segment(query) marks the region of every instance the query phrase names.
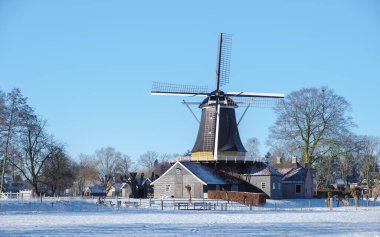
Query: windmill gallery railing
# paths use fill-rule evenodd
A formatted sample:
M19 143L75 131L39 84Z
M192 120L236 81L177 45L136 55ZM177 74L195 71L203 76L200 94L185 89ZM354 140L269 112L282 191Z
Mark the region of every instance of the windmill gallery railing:
M209 162L215 161L213 156L176 156L178 157L173 157L168 160L170 161L168 162L173 163L177 161L191 161L200 162L200 161L204 162L211 161ZM246 156L219 156L218 161L221 162L225 161L226 162L234 162L241 161L262 161L259 159L255 159L249 158Z

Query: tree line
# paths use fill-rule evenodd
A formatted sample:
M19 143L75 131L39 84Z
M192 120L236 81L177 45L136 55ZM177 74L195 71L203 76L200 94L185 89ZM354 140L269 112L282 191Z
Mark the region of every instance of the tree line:
M77 194L84 194L85 188L92 184L102 185L107 192L114 182L127 182L132 173L144 173L146 177L154 178L155 174L161 174L166 171L169 166L168 160L172 157L180 154L160 154L154 151L148 151L140 156L135 162L127 155L111 147L100 148L92 154L81 154L74 160L67 154L64 144L48 133L46 127L47 121L36 114L33 108L28 105L27 98L23 96L20 90L16 88L7 93L0 91L0 167L1 171L0 190L4 191L9 190L7 178L11 177L14 183L26 181L31 187L34 193L62 194L65 189L71 188ZM354 134L353 130L356 126L350 116L351 104L343 97L338 95L332 90L326 87L320 88L305 88L291 93L278 103L275 107L276 121L270 129L269 136L267 143L270 149L262 159L269 163L274 162L276 157L288 159L293 156L298 156L302 164L309 163L313 169L313 174L317 188L322 189L339 179L343 180L346 185L356 182L362 182L371 187L379 180L380 141L378 137ZM258 149L259 140L255 138L250 138L245 145L248 160L256 160L261 158ZM183 156L192 155L189 150Z
M47 132L47 121L37 115L33 108L28 105L26 97L22 95L21 90L16 88L7 93L0 91L0 166L1 173L0 191L12 191L10 177L13 184L26 184L32 189L33 193L39 195L43 193L52 195L63 194L65 190L69 188L76 190L77 194L83 194L87 185L100 184L108 191L114 181L127 181L130 172L155 172L159 172L165 169L169 155L165 154L160 155L156 152L149 151L141 155L136 165L129 156L111 147L100 148L90 155L80 154L78 159L74 160L67 154L64 144Z

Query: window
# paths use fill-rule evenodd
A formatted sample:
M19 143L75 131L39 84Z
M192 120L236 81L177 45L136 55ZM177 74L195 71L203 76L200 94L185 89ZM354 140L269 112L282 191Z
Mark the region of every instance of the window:
M301 186L302 185L298 184L296 185L295 186L295 192L297 193L301 193Z
M266 188L266 183L264 182L261 183L261 188L264 189Z
M170 185L166 185L165 191L168 192L171 190L171 186Z
M274 191L276 188L276 183L273 183L272 188Z

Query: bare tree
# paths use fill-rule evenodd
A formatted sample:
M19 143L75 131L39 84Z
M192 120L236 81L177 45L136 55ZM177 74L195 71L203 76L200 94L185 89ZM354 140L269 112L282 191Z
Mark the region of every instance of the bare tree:
M147 151L147 152L141 155L139 160L138 162L141 167L141 168L145 169L148 174L152 172L155 165L155 163L157 163L159 158L159 154L157 152L153 151Z
M34 116L29 116L31 117L24 119L25 123L20 135L18 146L20 152L18 154L21 156L13 158L10 160L14 167L18 169L26 180L29 181L33 188L33 194L40 194L39 189L40 184L41 180L41 172L44 165L53 157L58 153L62 151L62 146L57 144L52 137L46 134L45 127L46 122L39 119Z
M63 194L66 189L72 187L75 179L76 173L74 173L74 167L75 165L73 161L67 156L63 150L61 150L52 155L51 159L46 162L42 169L41 177L41 181L46 188L47 193L53 196L57 194Z
M119 166L118 170L120 173L120 174L124 176L124 178L128 176L129 172L133 170L134 169L133 167L134 163L128 155L123 154L121 157Z
M95 157L83 154L79 154L79 164L76 165L75 169L76 173L75 188L75 194L78 194L83 195L86 187L91 185L95 183L95 182L98 178L98 174Z
M258 149L259 144L260 144L258 139L253 137L248 139L245 145L246 151L247 149L246 158L248 160L260 160L260 156L259 147Z
M374 178L376 178L374 174L379 172L380 150L380 139L377 137L368 136L364 136L362 137L363 145L363 150L361 160L361 167L360 167L363 178L366 179L368 187L370 188L375 184L374 182Z
M187 184L185 187L186 190L189 196L189 203L192 203L191 190L191 185Z
M0 191L4 191L4 178L7 171L8 164L7 164L9 157L10 149L13 145L12 143L16 136L19 129L22 124L22 122L26 117L31 115L33 111L27 104L27 98L22 95L20 89L14 89L10 92L5 95L0 92L0 137L2 141L3 145L3 157L2 170Z
M95 154L95 158L97 162L97 166L98 176L99 179L106 191L107 192L111 189L112 185L114 182L114 178L120 167L122 160L123 156L121 152L116 151L115 148L111 147L106 147L108 148L100 148L102 149L96 151Z
M274 146L278 145L287 147L293 152L298 152L302 154L303 162L311 164L332 151L334 147L339 146L339 137L349 132L349 129L354 125L348 113L350 109L350 105L345 98L335 94L334 91L325 87L320 88L308 88L293 92L286 97L275 109L277 116L275 124L271 129L271 144Z
M339 170L340 176L345 183L346 186L348 186L349 182L358 182L360 171L360 162L362 154L364 150L364 142L363 137L352 135L354 134L347 134L346 136L341 138L340 147L341 152L335 152L341 154L338 155L339 163Z

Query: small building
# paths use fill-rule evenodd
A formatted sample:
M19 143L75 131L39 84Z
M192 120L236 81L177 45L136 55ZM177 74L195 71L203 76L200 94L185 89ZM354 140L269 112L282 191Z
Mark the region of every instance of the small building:
M243 175L247 181L248 182L254 186L262 190L265 194L272 199L281 199L282 197L282 185L281 187L282 179L283 175L275 169L270 166L267 163L265 168L258 171L252 173L244 174Z
M92 187L87 187L85 190L84 195L87 196L106 196L106 194L107 194L105 189L103 188L105 187L99 186L90 186Z
M312 177L311 170L307 163L304 167L299 164L296 157L292 157L292 161L291 162L290 167L284 168L277 168L277 171L283 175L282 180L282 192L283 198L313 198L313 181Z
M136 184L136 188L138 197L141 198L147 198L147 197L152 195L153 191L153 189L151 185L152 182L150 178L149 178L139 177L141 178L136 178L135 182Z
M152 183L150 178L146 178L142 177L136 178L132 178L130 177L127 182L122 183L120 187L120 194L122 197L135 198L146 198L151 195L152 195L153 191L151 184Z
M123 183L121 189L122 193L121 196L127 198L131 197L132 193L132 189L130 184L128 183Z
M123 185L123 183L119 182L117 182L113 184L112 185L108 192L107 191L107 196L112 197L121 196L122 194L122 189L121 189Z
M167 197L184 198L188 198L189 195L186 189L186 185L190 185L191 189L191 194L193 198L202 198L209 188L211 188L214 190L221 190L227 183L220 177L206 166L204 166L200 163L182 162L178 161L170 167L166 172L153 182L150 184L154 185L154 197L157 198Z

